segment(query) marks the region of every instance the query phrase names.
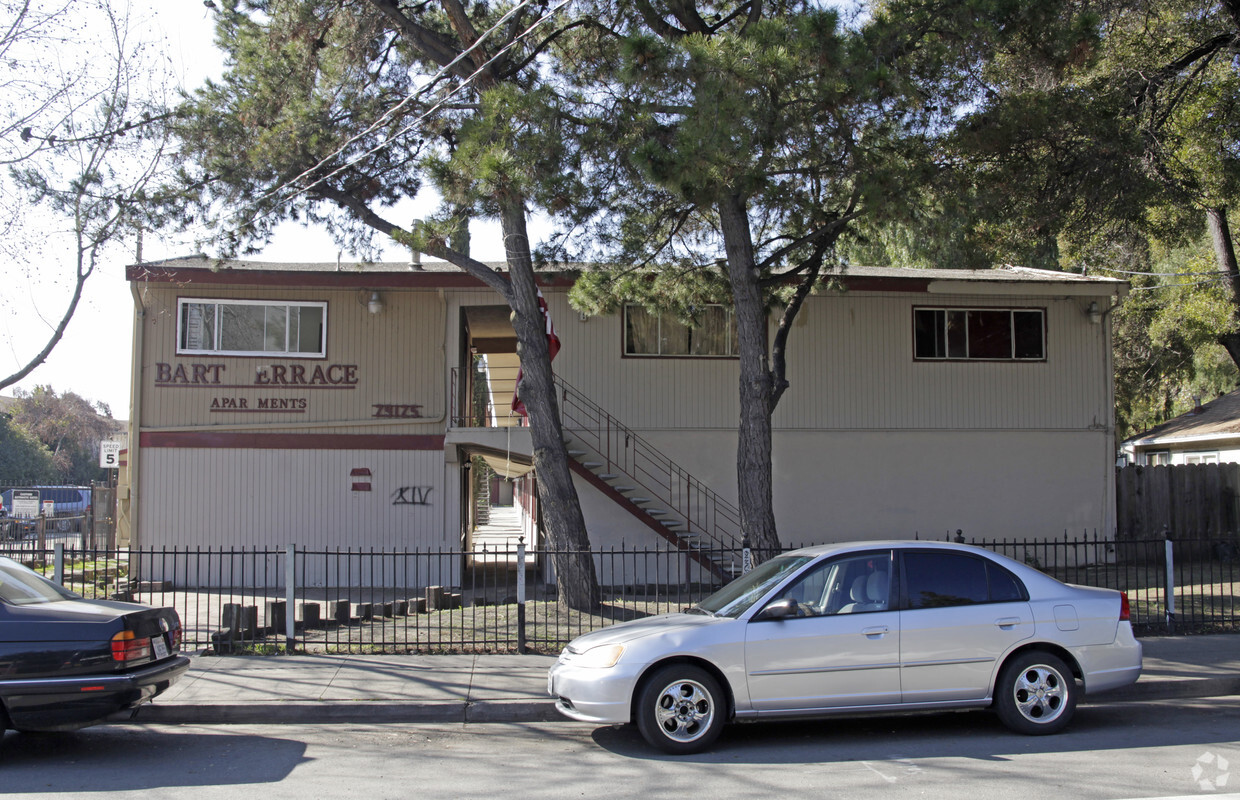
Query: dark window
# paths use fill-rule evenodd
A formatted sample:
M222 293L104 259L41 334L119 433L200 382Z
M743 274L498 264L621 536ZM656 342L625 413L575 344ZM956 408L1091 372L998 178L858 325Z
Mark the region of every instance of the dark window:
M1006 602L1021 601L1027 599L1027 595L1023 586L1014 575L993 564L988 564L989 585L991 602Z
M914 358L925 360L1041 360L1045 358L1044 311L1040 309L1026 310L998 309L936 309L916 308L914 312Z
M909 608L945 607L993 602L1013 602L1027 599L1027 593L1020 581L1008 571L984 559L959 553L937 552L913 552L904 554L904 566Z
M989 594L985 562L980 559L954 553L916 552L904 554L905 577L910 608L921 608L955 606L989 602Z

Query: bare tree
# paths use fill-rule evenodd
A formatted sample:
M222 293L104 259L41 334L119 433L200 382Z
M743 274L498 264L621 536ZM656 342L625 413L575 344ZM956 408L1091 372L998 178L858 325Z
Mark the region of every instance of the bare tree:
M134 231L145 209L148 191L167 158L162 128L151 124L163 73L146 58L145 47L131 39L127 14L105 0L58 0L54 3L34 0L0 0L0 168L0 256L31 280L54 264L72 263L73 275L64 311L56 322L48 322L49 335L13 374L0 379L0 390L22 380L43 362L60 341L79 304L86 280L94 273L106 244ZM71 244L59 245L65 236Z

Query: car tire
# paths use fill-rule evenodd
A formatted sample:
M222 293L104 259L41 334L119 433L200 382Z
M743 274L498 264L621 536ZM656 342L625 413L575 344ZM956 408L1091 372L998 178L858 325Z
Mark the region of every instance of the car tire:
M1002 669L996 691L995 707L1001 721L1011 730L1028 735L1040 735L1057 733L1069 724L1076 708L1079 690L1072 671L1060 658L1042 651L1032 651L1017 655Z
M655 671L644 680L639 690L635 716L638 729L649 744L669 754L682 755L699 752L710 746L718 737L726 721L728 705L719 682L707 670L688 664L671 664Z

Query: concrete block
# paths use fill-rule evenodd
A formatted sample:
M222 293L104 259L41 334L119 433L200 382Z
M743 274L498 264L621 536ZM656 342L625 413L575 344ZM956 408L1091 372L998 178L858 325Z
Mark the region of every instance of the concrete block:
M351 602L347 600L337 600L332 602L332 618L334 622L343 625L347 625L351 622L352 614L351 615L352 607Z
M268 624L268 629L274 634L288 634L287 625L288 618L287 611L287 602L282 600L273 601L269 599L266 603L266 620Z
M303 624L307 628L317 628L322 627L321 605L318 603L301 603L298 607L298 612Z

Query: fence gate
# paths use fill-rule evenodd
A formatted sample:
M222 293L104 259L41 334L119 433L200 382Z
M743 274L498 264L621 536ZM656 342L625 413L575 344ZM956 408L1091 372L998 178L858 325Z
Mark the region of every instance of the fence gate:
M1116 489L1118 536L1122 539L1158 537L1167 530L1177 537L1195 537L1240 532L1240 511L1237 501L1240 496L1240 463L1155 466L1127 466L1117 471Z
M116 490L115 486L97 485L92 485L92 501L93 523L88 534L92 540L87 543L87 547L111 549L116 546Z

